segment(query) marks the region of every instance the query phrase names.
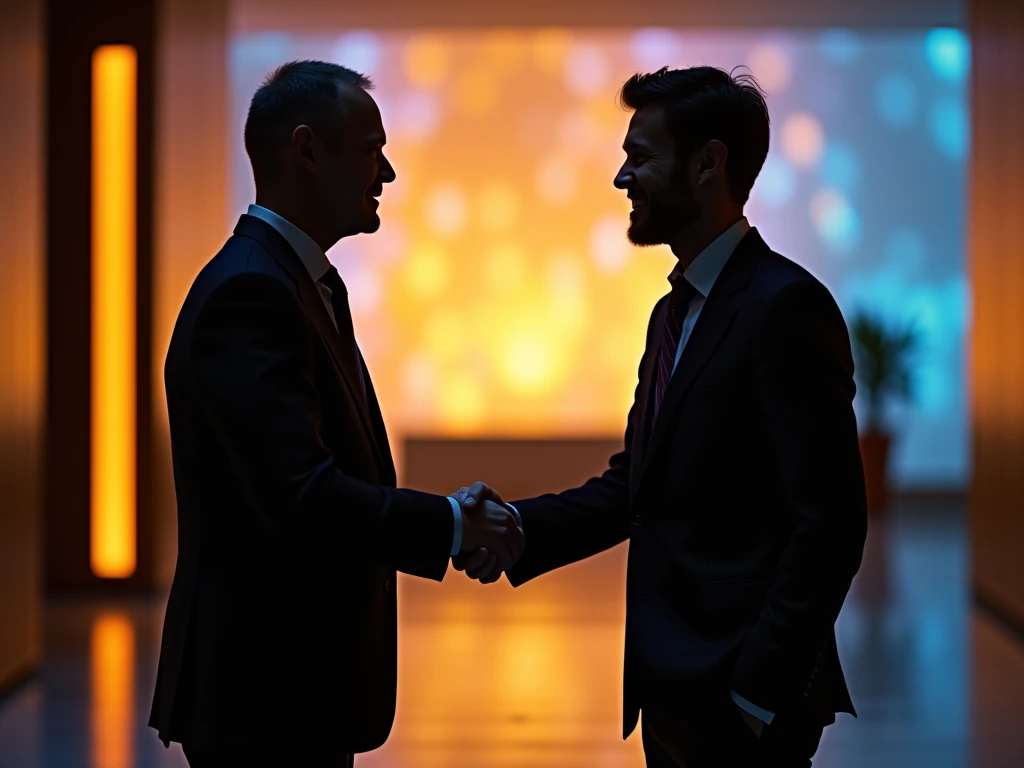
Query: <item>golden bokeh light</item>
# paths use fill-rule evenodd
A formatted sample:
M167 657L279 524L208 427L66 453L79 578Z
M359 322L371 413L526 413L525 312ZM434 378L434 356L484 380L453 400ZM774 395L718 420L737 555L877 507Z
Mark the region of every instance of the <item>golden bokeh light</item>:
M560 28L543 28L533 34L531 42L531 57L534 64L537 68L549 74L555 74L561 71L572 42L572 37L568 30Z
M457 76L454 87L453 101L458 110L469 116L480 117L492 112L497 104L500 88L498 73L491 68L482 66L480 68L464 71Z
M443 372L437 405L438 416L451 431L457 434L471 433L483 426L485 413L485 399L484 386L478 377L466 371L459 369L451 372Z
M402 273L407 289L414 297L425 300L435 299L447 289L450 278L450 267L445 250L435 243L426 240L412 245Z
M782 128L782 147L787 158L795 165L802 168L811 167L817 163L823 153L825 144L824 131L819 120L809 113L800 111L792 114L784 121Z
M397 31L380 34L382 54L372 95L380 101L397 180L384 188L378 233L344 240L330 255L351 287L354 321L394 446L410 433L448 435L605 435L622 432L628 408L620 393L632 393L650 309L665 289L674 258L664 249L635 250L626 239L629 205L624 193L612 185L629 116L617 103L617 88L637 67L629 47L616 32L582 35L562 28L529 30L460 29L426 33Z
M759 85L771 96L781 93L788 87L792 78L792 67L789 57L781 46L765 43L756 46L752 49L749 62L750 68L755 75Z
M450 63L449 47L441 36L427 34L419 34L412 38L406 47L403 62L404 73L409 82L416 86L428 88L438 87L448 76Z
M454 235L459 233L463 228L466 218L466 205L465 196L460 187L454 184L439 185L429 193L426 200L426 209L425 213L428 226L436 233L444 235Z
M552 344L550 336L537 331L521 330L513 334L504 345L503 365L501 369L504 382L515 392L526 394L543 394L550 391L554 382L558 354Z
M514 225L518 216L519 206L518 196L513 186L504 182L492 182L487 185L480 194L479 211L481 222L485 230L489 232L503 232Z
M520 68L527 55L527 38L524 32L512 29L500 29L485 34L483 41L483 59L487 68L492 68L500 74L507 74L515 71Z
M453 308L446 308L425 319L424 326L424 349L429 354L431 359L443 365L447 365L457 360L465 350L468 339L467 327L460 313Z
M576 168L569 158L560 154L556 154L541 160L537 168L535 180L535 186L537 194L544 202L556 205L568 202L573 198L577 191L578 179Z
M521 288L527 275L527 257L523 248L515 243L503 243L490 248L486 253L483 264L484 285L491 291L500 292L512 292Z

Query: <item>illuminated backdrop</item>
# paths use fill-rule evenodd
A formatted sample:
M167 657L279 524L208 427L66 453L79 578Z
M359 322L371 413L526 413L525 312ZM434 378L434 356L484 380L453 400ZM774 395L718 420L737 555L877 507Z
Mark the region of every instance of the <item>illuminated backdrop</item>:
M268 71L288 59L323 58L372 74L398 179L382 196L380 232L345 240L328 254L349 285L357 334L372 372L394 443L404 434L595 435L621 432L632 397L651 305L665 292L673 258L666 249L633 249L625 239L629 201L611 186L628 117L616 104L617 87L633 72L668 65L748 66L767 91L773 129L770 157L754 189L747 213L772 247L809 268L831 288L848 318L861 307L895 321L915 318L926 335L918 367L916 407L896 415L903 429L895 472L902 483L964 483L968 472L963 378L965 325L970 321L964 268L965 156L970 140L965 88L970 46L956 30L857 33L841 30L792 33L688 32L666 29L595 31L553 30L368 31L324 30L301 34L236 35L231 45L233 180L231 223L255 195L241 136L249 98Z

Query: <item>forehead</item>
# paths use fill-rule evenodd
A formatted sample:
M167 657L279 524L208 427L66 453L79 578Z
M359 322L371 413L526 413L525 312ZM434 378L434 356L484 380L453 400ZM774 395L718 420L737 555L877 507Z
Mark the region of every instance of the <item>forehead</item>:
M380 111L375 101L369 93L362 88L354 86L343 85L339 87L340 104L344 114L344 124L348 132L357 137L362 137L372 134L378 134L383 138L384 131Z
M645 145L653 148L670 147L672 143L666 122L665 109L663 105L647 105L635 111L631 118L625 141L626 146L632 144Z

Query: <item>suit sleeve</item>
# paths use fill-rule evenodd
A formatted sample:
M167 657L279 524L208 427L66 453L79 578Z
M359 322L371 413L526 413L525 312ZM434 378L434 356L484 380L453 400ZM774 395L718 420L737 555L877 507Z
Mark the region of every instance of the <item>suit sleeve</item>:
M733 689L742 697L768 711L777 712L801 693L812 674L815 657L830 636L851 582L860 565L867 527L864 481L853 402L855 391L849 336L840 311L826 288L815 281L794 284L780 293L766 309L756 355L755 390L759 414L767 436L773 472L783 493L790 535L760 618L745 640L733 672Z
M556 494L547 494L531 499L512 502L521 517L526 543L521 559L505 574L514 587L540 575L599 553L626 540L630 533L629 510L630 469L634 437L638 429L640 394L647 355L651 353L651 331L660 303L652 314L647 333L647 348L641 360L633 404L628 415L623 450L610 457L608 469L601 475L590 479L583 486Z
M228 279L209 296L197 318L189 351L188 367L193 390L241 480L250 490L250 504L260 523L271 527L284 541L326 536L339 547L342 555L357 559L371 558L389 564L402 563L405 568L439 581L447 568L453 532L453 511L446 497L376 486L346 475L321 438L322 404L314 382L314 341L301 307L288 287L271 277L256 273L244 273Z

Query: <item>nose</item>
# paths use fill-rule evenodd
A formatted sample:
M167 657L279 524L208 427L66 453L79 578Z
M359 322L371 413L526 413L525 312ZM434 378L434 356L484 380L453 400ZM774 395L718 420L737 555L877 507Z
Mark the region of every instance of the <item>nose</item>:
M628 163L625 163L619 170L613 181L613 185L618 189L626 190L635 183L635 177Z
M383 183L391 183L396 179L397 175L389 160L381 153L381 160L379 168L379 177Z

